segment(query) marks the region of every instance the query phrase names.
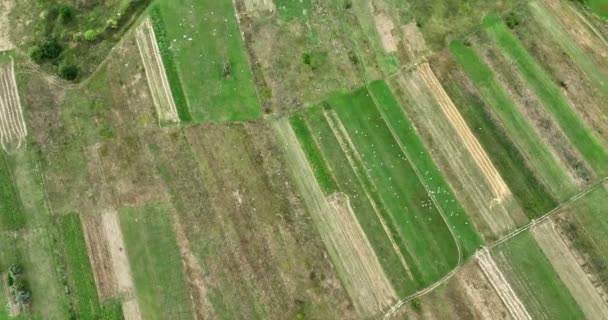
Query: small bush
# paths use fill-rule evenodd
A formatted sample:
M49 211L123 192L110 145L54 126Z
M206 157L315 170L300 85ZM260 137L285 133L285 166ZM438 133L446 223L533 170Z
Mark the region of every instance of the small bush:
M44 41L38 46L33 47L33 52L29 52L31 57L32 55L40 60L52 60L56 58L60 55L63 50L62 46L59 43L55 38L51 38Z
M77 67L73 65L65 64L64 64L59 67L59 76L64 79L69 80L71 81L76 79L78 77L79 71Z
M116 29L118 28L118 21L115 19L108 19L106 22L106 23L109 28Z
M94 30L91 29L84 32L84 36L85 40L92 42L93 41L97 40L98 34L95 30Z
M73 10L70 6L64 5L62 5L59 9L59 18L60 16L62 22L65 23L71 22L73 20L74 16Z
M519 16L518 16L514 13L509 13L505 18L505 22L508 28L513 29L517 27L521 22Z
M35 46L30 47L29 51L29 55L31 59L38 63L42 62L44 59L44 55L40 46L35 45Z
M420 300L421 299L415 298L413 299L412 299L410 303L413 310L417 311L421 310L422 304Z

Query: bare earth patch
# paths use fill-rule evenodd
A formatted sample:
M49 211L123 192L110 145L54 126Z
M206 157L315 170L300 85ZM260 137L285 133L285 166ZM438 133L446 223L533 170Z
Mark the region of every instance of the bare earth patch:
M146 73L151 94L159 119L159 123L174 122L180 121L165 70L158 45L153 28L149 17L136 29L136 37L137 43Z
M16 145L18 148L25 140L27 135L27 131L16 83L14 69L14 63L11 59L11 63L0 65L0 144L6 151L6 147Z
M9 26L8 16L13 6L13 0L0 0L0 52L10 50L14 48L14 45L11 43L9 35L10 25Z
M382 13L379 13L374 16L377 31L380 36L381 40L384 50L388 53L397 51L397 42L393 36L392 33L395 28L394 24L390 17Z
M364 316L374 316L398 300L396 294L384 272L377 257L350 206L348 197L343 194L335 194L326 198L320 188L292 129L286 120L280 120L275 125L276 131L286 150L288 160L291 165L297 185L300 190L330 255L358 312Z
M532 230L532 234L535 239L549 260L559 276L581 308L585 315L589 319L606 319L608 316L608 307L578 262L576 258L562 239L556 229L552 220L548 219L542 223L535 226Z
M477 260L482 270L500 297L503 302L507 307L514 319L519 320L532 320L532 318L519 298L501 271L496 264L489 252L486 250L479 255Z
M276 8L275 9L275 5L272 0L243 0L243 1L245 8L245 12L243 13L257 12L261 12L265 11L268 12L274 12Z
M424 38L418 27L417 27L415 22L412 22L401 27L402 39L403 46L409 58L413 61L427 53L428 51Z
M498 294L490 284L482 271L477 264L472 263L464 268L456 275L456 280L463 293L467 298L468 302L476 312L480 319L504 319L508 318L509 311Z

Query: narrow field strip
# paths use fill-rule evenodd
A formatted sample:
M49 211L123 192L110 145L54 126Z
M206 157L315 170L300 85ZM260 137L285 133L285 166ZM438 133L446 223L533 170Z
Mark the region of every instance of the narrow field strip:
M561 46L576 63L581 70L591 79L594 85L598 86L606 94L608 94L608 75L603 72L603 67L597 63L602 63L602 60L596 60L594 56L590 55L582 49L576 41L581 41L592 50L593 50L605 60L608 56L608 48L604 44L598 45L593 43L596 37L586 33L587 29L578 19L569 19L567 14L561 14L559 18L569 20L567 21L560 21L555 15L558 11L569 10L566 8L548 11L552 8L550 4L551 0L546 1L533 1L528 4L535 19L543 26L545 31ZM567 26L563 23L569 23Z
M490 15L484 19L484 28L506 55L517 65L520 72L530 85L536 94L553 116L568 138L573 141L579 151L599 176L608 176L608 152L600 140L590 131L576 114L559 90L521 44L509 30L499 17Z
M324 195L300 144L293 130L286 120L275 122L275 129L284 146L294 178L319 231L350 296L353 300L359 313L365 316L371 316L379 313L397 300L397 295L385 273L371 245L359 223L350 205L350 201L345 194L337 193L329 197Z
M524 320L528 319L531 320L532 318L521 301L508 282L496 264L488 250L484 250L484 252L479 255L477 261L483 272L500 297L515 320Z
M493 189L498 201L501 202L511 197L511 192L506 184L473 134L449 97L435 76L428 63L428 61L417 66L418 72L424 80L427 85L433 92L442 110L461 138L467 148L473 156L489 182Z
M539 245L564 283L568 288L588 319L606 319L608 316L608 306L599 294L585 272L578 263L574 255L566 245L556 230L552 220L548 219L541 223L536 225L532 230L532 235Z
M136 40L144 67L151 95L161 124L165 123L178 122L180 121L175 103L167 77L155 34L150 18L146 18L142 24L136 30Z
M27 129L24 118L20 100L18 95L14 69L14 60L7 64L0 65L0 144L5 150L10 145L16 145L18 147L25 142L27 134Z
M513 101L506 93L490 69L473 50L460 41L455 41L450 44L450 50L460 65L479 91L483 99L491 106L493 113L497 115L513 142L523 154L526 161L533 167L546 187L550 190L552 194L560 199L566 199L576 192L574 183L557 160L544 144L527 121L517 109Z
M371 244L393 286L398 293L399 297L403 297L415 291L419 285L415 282L420 273L405 261L411 261L404 247L405 243L401 239L392 224L388 223L390 217L379 201L377 193L373 190L369 190L366 175L357 165L350 151L344 145L344 141L339 141L321 109L316 107L308 110L305 115L306 122L309 126L312 137L318 144L322 153L328 161L328 167L336 178L339 190L349 196L353 210L359 222Z
M368 84L370 96L397 144L431 199L441 217L448 228L457 246L459 256L457 265L472 254L481 246L482 242L473 225L469 223L468 215L455 197L442 174L435 165L433 160L428 153L419 136L385 82L380 81Z
M4 151L0 151L0 230L4 231L9 230L18 230L25 226L27 221L19 194L15 184L9 163L9 157Z

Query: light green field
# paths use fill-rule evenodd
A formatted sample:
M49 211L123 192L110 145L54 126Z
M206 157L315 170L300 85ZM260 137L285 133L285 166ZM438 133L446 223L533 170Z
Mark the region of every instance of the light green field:
M170 57L163 55L172 89L180 82L184 92L186 104L193 121L235 121L252 120L260 117L260 108L252 74L231 1L158 0L156 4L163 22L166 39L158 41L161 49L170 47L173 61L167 61ZM224 68L229 64L231 71L229 76L224 76ZM163 27L155 23L155 30ZM171 69L174 64L175 70ZM180 117L184 112L180 112Z
M608 176L608 152L602 143L582 121L576 114L558 88L511 32L498 16L491 15L484 18L484 28L502 50L517 66L522 75L564 132L597 174L601 176Z
M143 319L168 319L172 318L187 319L191 317L192 313L190 306L185 277L183 271L180 253L168 214L168 210L163 206L149 206L142 208L126 208L120 211L120 223L131 268L140 309Z
M462 68L474 84L486 103L491 106L493 113L497 115L505 129L527 161L529 162L545 185L551 192L553 196L561 200L567 199L576 192L575 187L565 170L542 142L541 139L519 111L512 100L505 91L489 68L472 49L460 41L453 41L450 45L450 50Z
M608 19L608 1L604 0L586 0L586 5L596 14L603 18Z
M13 230L18 229L25 224L25 218L22 211L21 202L14 185L11 171L8 162L8 157L4 151L0 151L0 181L3 181L0 184L0 230Z
M584 315L567 288L562 282L539 246L528 232L524 232L495 248L492 254L499 267L530 314L535 319L584 319Z

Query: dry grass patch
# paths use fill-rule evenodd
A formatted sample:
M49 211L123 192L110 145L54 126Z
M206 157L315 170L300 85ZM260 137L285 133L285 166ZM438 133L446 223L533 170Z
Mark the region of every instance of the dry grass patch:
M180 121L172 93L165 70L155 34L149 17L136 29L136 40L146 73L148 84L160 123L168 123Z
M14 63L11 59L12 62L0 65L0 144L5 150L10 146L17 145L17 147L24 143L27 135L27 131L16 83L14 69Z
M0 52L10 50L14 48L14 46L11 41L9 36L11 27L8 20L8 16L13 6L13 0L2 0L0 3Z

